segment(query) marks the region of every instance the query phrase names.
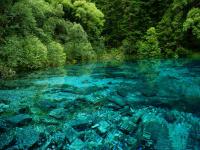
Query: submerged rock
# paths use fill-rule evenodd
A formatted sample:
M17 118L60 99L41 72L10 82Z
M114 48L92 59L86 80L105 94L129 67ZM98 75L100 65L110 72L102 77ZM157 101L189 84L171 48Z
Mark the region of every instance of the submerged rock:
M49 116L45 116L40 118L40 122L47 125L59 125L59 121L54 118L48 117Z
M6 112L9 107L8 105L1 103L0 104L0 113L2 113Z
M123 135L124 134L120 131L115 129L111 130L110 129L106 136L104 142L107 143L115 143L117 140L117 142L122 139Z
M13 141L14 143L15 135L13 131L7 131L9 132L1 133L0 136L0 149L5 149L9 147L12 143Z
M121 97L113 96L110 98L109 97L109 101L121 107L124 107L126 105L126 101Z
M9 126L10 127L9 123L5 120L4 119L0 119L0 132L4 132L4 131L8 130Z
M145 89L144 87L140 89L141 94L146 97L153 97L157 95L156 90L154 90L154 89L150 87L146 88Z
M21 128L17 128L16 131L16 145L18 145L19 149L24 149L31 148L35 143L39 141L40 134L31 126L27 126L29 127Z
M55 109L50 112L49 115L50 116L57 119L62 119L66 116L66 112L64 108L58 108L60 109Z
M189 136L190 127L185 124L181 123L177 124L176 125L171 127L169 131L170 131L170 134L169 134L171 142L172 142L172 148L176 150L183 150L187 149L187 143Z
M168 126L158 118L154 117L156 119L151 119L150 117L148 121L147 119L149 118L146 118L145 122L143 122L142 136L141 138L139 137L141 144L143 144L144 147L149 149L164 150L170 150L172 149L169 134ZM140 131L139 129L138 132Z
M124 89L119 89L121 90L117 90L117 94L122 97L126 97L128 95L128 91L127 91Z
M97 134L94 130L92 130L84 132L83 137L81 139L86 142L89 143L95 143L96 145L100 145L102 143L103 139L102 137Z
M79 97L75 99L74 105L87 104L91 104L91 102L85 97Z
M43 100L39 102L38 105L41 109L46 110L52 109L56 108L56 104L52 102L49 100Z
M190 136L189 134L189 139L187 143L187 148L190 149L188 148L192 149L196 149L195 150L199 148L200 146L200 126L196 121L193 125L193 129L192 127L191 130L189 132Z
M58 132L54 134L50 137L49 143L48 141L48 146L45 147L45 149L63 149L63 148L66 143L66 139L65 134L61 132Z
M73 129L70 125L66 123L64 126L62 131L63 131L68 141L71 143L76 139L78 138L79 134L76 130Z
M0 98L0 103L8 105L9 103L10 105L10 100L8 99L4 99ZM2 88L1 89L2 91Z
M134 137L128 136L126 140L127 143L129 148L132 149L136 149L137 147L137 143L138 145L137 141L138 142L136 138Z
M124 116L132 116L132 114L130 110L130 107L128 105L126 106L121 109L120 110L120 114Z
M87 88L81 91L83 92L80 94L87 95L97 92L104 90L105 90L109 87L105 86L100 87L96 86L92 86Z
M122 132L126 134L130 134L136 130L137 129L137 125L132 121L131 122L130 118L126 117L125 116L119 126L119 128Z
M174 123L177 119L174 113L170 112L168 112L170 113L166 112L163 117L164 117L165 120L170 123Z
M109 108L110 108L116 111L120 110L122 107L114 103L108 103L106 107Z
M95 125L100 133L102 134L106 133L109 129L110 128L110 124L109 123L105 121L103 121L99 122L99 123Z
M27 114L31 112L29 107L27 106L21 106L23 107L19 106L21 107L17 110L17 113L22 114Z
M30 115L26 114L18 114L20 115L13 116L8 118L7 121L13 125L16 126L20 126L25 125L31 122L32 121L32 117Z
M73 118L75 119L73 119L69 122L68 122L75 130L79 131L83 131L90 128L91 127L93 122L95 118L92 117L94 116L84 113L80 113L78 114Z
M81 150L85 145L86 144L82 141L83 140L77 139L69 146L70 150Z

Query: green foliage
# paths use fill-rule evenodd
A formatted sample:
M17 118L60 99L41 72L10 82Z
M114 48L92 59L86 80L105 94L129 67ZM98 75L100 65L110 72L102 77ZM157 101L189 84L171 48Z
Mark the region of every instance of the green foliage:
M130 55L136 55L137 43L143 39L146 31L151 27L155 27L158 34L159 46L160 46L162 55L166 57L177 57L178 52L178 48L182 47L185 49L199 49L200 45L198 40L194 39L190 32L192 29L193 36L197 36L199 33L198 28L198 10L200 6L200 2L197 0L148 0L150 1L142 0L93 0L102 11L105 15L106 20L104 29L102 34L105 36L106 46L109 48L115 47L119 47L124 50L125 54ZM196 21L195 25L191 25L191 19ZM195 9L190 13L190 17L188 13L191 9Z
M119 49L109 49L111 50L107 50L102 53L99 57L100 57L100 60L103 60L105 62L115 63L119 63L124 62L125 58L125 56L123 52L124 51L122 51Z
M74 63L79 62L89 61L94 59L96 58L96 54L95 53L92 49L92 47L90 43L67 43L65 46L66 53L67 57L67 61L70 62Z
M11 34L15 33L16 34L21 34L26 35L30 33L36 32L42 25L45 19L50 15L51 15L55 14L56 10L48 3L42 0L32 1L26 0L22 0L13 4L13 6L8 13L8 14L10 21L10 25L8 29L8 32L9 30Z
M15 71L24 70L32 70L50 66L58 66L62 65L66 62L72 63L92 60L98 58L102 59L107 58L128 55L134 58L157 58L162 56L169 57L181 57L186 56L192 52L189 51L194 51L198 52L200 47L200 0L111 0L0 0L0 76L8 76L13 75ZM109 51L104 49L111 49Z
M175 56L179 54L180 53L176 51L181 47L185 49L186 48L187 50L187 48L191 49L195 47L198 49L199 45L200 46L198 42L194 42L193 38L191 35L190 31L186 29L191 25L189 25L190 19L186 22L188 12L194 7L198 7L200 4L198 0L174 0L170 5L170 6L167 10L162 18L162 20L158 23L157 28L158 34L159 36L159 40L162 51L163 54L167 57ZM187 30L189 32L184 32Z
M64 65L65 62L83 61L93 59L97 56L93 50L91 42L98 44L97 40L101 39L100 35L104 22L104 16L102 12L96 8L95 4L84 0L77 0L73 1L69 0L38 0L34 1L26 0L5 0L0 2L0 60L1 64L0 67L2 74L6 75L11 68L12 71L27 70L32 70L50 66L57 66Z
M62 45L56 42L50 42L47 46L48 53L47 57L48 55L48 64L51 66L61 66L65 64L66 58L66 54L64 53L64 49Z
M172 6L168 9L160 22L158 23L157 28L159 39L159 40L163 55L167 57L171 57L175 51L177 47L177 45L181 44L182 40L184 35L182 29L183 15L183 11L181 10L174 10L173 12L172 8L173 4L171 4Z
M122 42L122 46L119 48L123 51L125 51L123 52L127 55L132 55L133 53L136 54L136 48L137 50L136 46L135 41L128 39L124 39Z
M64 50L67 56L66 59L67 62L82 61L84 61L92 59L95 57L95 53L88 39L87 33L84 30L80 24L74 23L74 24L68 21L62 20L64 19L54 18L50 18L46 21L48 22L45 22L44 27L45 32L47 33L55 39L61 42L64 46Z
M80 21L83 26L88 32L93 34L95 35L99 35L101 32L102 28L104 24L104 15L101 11L97 9L94 3L88 2L85 0L77 0L72 4L74 5L75 13L76 20L79 21L80 19Z
M159 47L159 43L157 38L157 34L155 29L156 28L152 27L148 29L143 41L139 41L138 44L138 49L137 51L138 57L143 58L159 58L161 55L161 51Z
M64 44L64 43L68 41L71 35L70 35L69 31L70 29L73 25L74 24L68 21L66 21L63 19L55 17L51 17L47 19L44 24L43 28L44 32L49 36L46 37L52 37L50 38L55 39L59 41ZM48 41L50 40L49 38Z
M5 65L5 63L1 62L0 63L0 78L9 78L14 76L16 72L10 68Z
M184 32L185 31L189 31L187 30L191 29L193 34L194 35L199 39L200 39L200 8L194 8L190 10L187 16L187 18L183 25Z
M38 69L44 67L45 67L47 60L47 50L46 46L42 43L41 42L37 37L29 35L30 36L23 37L25 38L15 36L9 37L7 38L4 46L2 47L3 55L4 61L5 61L7 66L11 68L22 69Z
M88 41L86 32L83 29L80 24L74 24L70 29L69 31L70 35L68 42L66 42L64 47L67 57L67 61L73 61L71 62L82 61L88 61L96 58L95 54L96 55L89 41Z
M172 0L148 0L150 1L144 0L93 0L102 11L105 15L106 20L104 29L103 34L105 36L106 42L107 47L109 48L116 47L114 48L122 47L128 55L135 54L136 49L135 44L138 40L141 40L147 29L151 27L156 25L160 20L162 16Z
M102 31L104 24L104 14L98 9L97 8L94 3L91 2L86 0L72 0L74 1L68 0L60 0L59 3L61 3L63 5L63 9L65 13L64 18L72 22L75 22L81 24L81 25L84 29L88 35L88 38L94 48L102 46L101 45L101 39L102 39L100 35Z
M176 49L177 58L178 56L181 57L185 57L189 55L189 50L186 49L182 47L180 47Z

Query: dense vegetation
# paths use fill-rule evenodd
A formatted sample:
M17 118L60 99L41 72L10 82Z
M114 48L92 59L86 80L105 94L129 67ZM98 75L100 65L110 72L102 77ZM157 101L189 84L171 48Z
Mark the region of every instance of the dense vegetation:
M104 27L103 34L106 40L105 41L107 47L114 47L121 48L126 54L131 55L135 55L143 53L142 55L146 57L150 56L154 57L154 55L145 53L155 53L149 51L154 51L160 53L158 49L160 49L162 56L167 57L172 57L185 56L191 51L197 51L200 46L200 41L199 37L200 33L200 0L133 0L94 0L105 15L106 22ZM156 46L152 46L153 43ZM161 54L156 55L156 57Z
M6 77L11 76L20 71L34 70L50 66L60 66L66 63L73 63L93 60L99 58L107 58L120 56L120 58L125 58L121 55L143 58L176 57L181 57L186 56L192 52L198 52L200 45L200 0L110 0L22 0L0 0L0 77ZM101 57L105 55L109 57Z

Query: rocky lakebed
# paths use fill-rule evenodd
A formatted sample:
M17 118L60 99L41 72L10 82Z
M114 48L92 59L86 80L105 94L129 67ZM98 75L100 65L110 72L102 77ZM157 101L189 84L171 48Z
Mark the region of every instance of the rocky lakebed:
M34 72L27 74L20 74L16 79L10 80L5 80L0 82L0 149L5 150L22 150L26 149L47 150L200 150L200 60L179 59L175 60L152 60L129 62L117 64L107 63L97 63L67 66L62 68L51 68L47 70Z

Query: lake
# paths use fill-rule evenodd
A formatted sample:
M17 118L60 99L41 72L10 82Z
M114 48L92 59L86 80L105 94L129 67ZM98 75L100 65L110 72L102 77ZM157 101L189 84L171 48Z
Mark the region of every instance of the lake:
M51 150L55 149L78 150L89 150L98 149L107 150L111 149L116 150L173 150L200 150L200 60L185 59L147 60L119 63L97 63L74 65L69 65L62 68L50 68L46 70L33 72L28 74L21 74L15 79L0 82L0 149L46 149Z

